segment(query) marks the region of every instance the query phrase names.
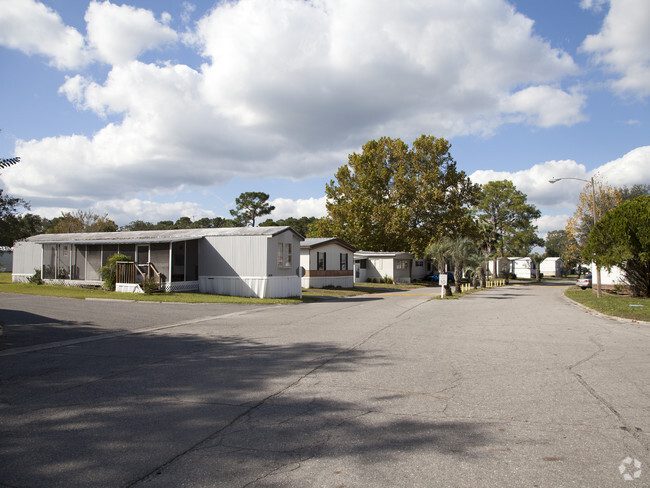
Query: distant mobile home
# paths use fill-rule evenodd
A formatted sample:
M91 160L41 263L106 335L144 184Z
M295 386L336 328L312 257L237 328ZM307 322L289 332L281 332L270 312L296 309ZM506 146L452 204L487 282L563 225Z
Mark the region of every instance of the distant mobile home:
M561 258L557 257L548 257L543 260L540 264L540 271L544 276L549 277L561 276L563 271L563 267Z
M0 272L12 272L13 255L13 251L11 247L0 246Z
M344 288L350 288L354 286L354 278L353 269L355 248L347 243L336 238L310 238L301 242L300 249L300 264L304 271L302 282L302 288L322 288L326 286L340 286Z
M535 277L537 272L535 262L529 257L512 257L507 259L510 261L509 272L513 274L518 278L522 279L526 278L527 279Z
M601 289L615 290L617 286L628 286L629 284L622 269L617 266L613 266L610 271L605 268L601 268ZM590 266L592 277L592 288L595 293L596 291L596 272L597 268L594 262Z
M189 291L247 297L270 298L301 296L301 286L298 274L300 241L304 238L289 227L230 228L63 234L45 234L31 237L15 243L14 249L12 278L14 282L25 282L38 269L45 282L60 282L70 285L101 285L100 268L107 263L109 257L117 253L127 255L138 268L154 269L160 279L162 289L166 291ZM117 283L120 291L138 291L138 283Z
M395 283L410 283L412 278L411 269L413 261L413 254L406 252L382 252L358 251L354 254L355 266L355 282L366 282L369 280L379 281L386 278L390 279Z

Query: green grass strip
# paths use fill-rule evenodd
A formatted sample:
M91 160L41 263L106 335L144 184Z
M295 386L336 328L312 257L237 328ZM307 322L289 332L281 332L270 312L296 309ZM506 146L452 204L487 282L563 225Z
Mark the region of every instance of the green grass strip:
M154 294L122 293L112 292L99 289L92 289L58 285L38 285L26 283L11 283L11 273L0 273L0 292L44 296L49 296L78 299L114 299L136 301L193 303L228 303L251 304L293 304L302 302L301 298L269 299L250 298L196 293L158 293Z
M635 320L650 322L650 300L646 298L639 298L623 295L617 295L603 292L603 296L599 299L591 289L583 290L576 287L565 290L565 295L572 300L596 311L611 316Z

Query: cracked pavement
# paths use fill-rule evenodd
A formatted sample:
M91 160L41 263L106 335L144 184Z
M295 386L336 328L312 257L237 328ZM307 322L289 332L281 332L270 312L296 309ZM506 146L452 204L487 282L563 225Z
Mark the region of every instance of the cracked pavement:
M437 289L282 306L198 305L126 303L122 304L0 294L0 320L5 321L5 334L0 340L0 487L199 487L524 486L529 487L600 486L650 486L650 325L616 321L585 312L562 298L563 286L514 286L482 291L459 300L431 300ZM641 462L641 475L627 484L618 468L626 457Z

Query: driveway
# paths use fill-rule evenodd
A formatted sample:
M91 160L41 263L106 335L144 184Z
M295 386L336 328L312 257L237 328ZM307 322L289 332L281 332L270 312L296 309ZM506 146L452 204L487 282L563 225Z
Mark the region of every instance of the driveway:
M205 487L517 486L536 487L591 486L650 486L650 327L595 316L564 300L561 286L512 286L487 290L459 300L431 300L431 291L371 296L285 306L198 305L98 302L0 295L0 319L6 322L5 336L0 339L0 486Z

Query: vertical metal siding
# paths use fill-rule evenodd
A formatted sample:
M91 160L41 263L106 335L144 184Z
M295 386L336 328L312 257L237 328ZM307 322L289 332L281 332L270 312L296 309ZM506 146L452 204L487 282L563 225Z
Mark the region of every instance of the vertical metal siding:
M13 275L27 275L32 276L37 268L40 271L42 262L42 245L29 242L19 242L14 245L12 272Z
M268 276L267 244L269 240L267 236L208 236L201 241L199 271L199 275L226 276Z

